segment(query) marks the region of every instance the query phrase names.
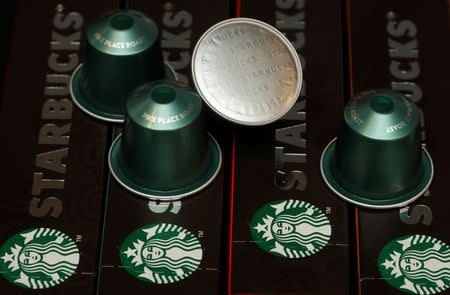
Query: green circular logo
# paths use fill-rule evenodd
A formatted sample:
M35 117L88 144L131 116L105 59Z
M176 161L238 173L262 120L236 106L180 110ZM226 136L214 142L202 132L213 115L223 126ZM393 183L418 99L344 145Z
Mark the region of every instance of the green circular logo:
M143 227L131 233L124 241L120 250L120 255L121 261L126 270L136 278L158 284L167 284L182 280L192 274L198 267L202 258L202 248L197 238L190 232L178 225L168 224L163 223L161 224L155 224Z
M79 252L77 247L73 241L66 235L58 230L47 228L33 228L19 233L9 238L0 250L0 272L7 280L16 285L21 287L33 289L40 289L52 287L63 282L73 274L79 263Z
M291 199L273 202L261 208L252 218L250 231L253 239L257 245L267 252L277 256L289 258L300 258L312 255L321 250L327 243L331 235L331 227L328 219L317 207L305 202Z
M438 239L424 235L408 235L396 239L388 243L379 254L378 261L379 270L383 278L391 285L397 289L410 294L435 294L441 292L450 287L450 247Z

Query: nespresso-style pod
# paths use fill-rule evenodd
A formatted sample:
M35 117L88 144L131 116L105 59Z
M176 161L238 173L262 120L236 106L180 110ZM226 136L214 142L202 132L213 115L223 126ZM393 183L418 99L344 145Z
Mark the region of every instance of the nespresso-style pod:
M321 161L321 169L323 178L331 190L345 200L363 207L379 209L401 207L415 200L425 193L431 182L433 175L433 164L430 156L421 143L420 130L420 115L419 110L415 104L403 95L391 90L371 90L362 92L354 97L347 103L344 113L344 122L336 139L332 140L324 150Z
M207 133L202 114L202 102L198 93L186 84L173 81L153 81L138 87L131 95L126 104L126 117L123 133L114 141L109 154L109 163L112 174L123 187L134 193L151 199L162 200L176 200L196 193L212 182L217 175L221 165L222 159L220 148L215 139Z
M175 79L175 73L163 60L162 51L160 47L159 31L155 22L143 13L133 10L120 10L108 13L95 19L87 26L84 53L84 62L77 67L72 76L70 89L74 103L86 113L101 120L120 123L124 121L126 99L136 87L148 81L164 79Z

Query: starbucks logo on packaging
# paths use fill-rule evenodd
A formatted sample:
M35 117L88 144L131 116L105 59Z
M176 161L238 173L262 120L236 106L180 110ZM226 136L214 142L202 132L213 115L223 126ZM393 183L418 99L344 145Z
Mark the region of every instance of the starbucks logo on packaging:
M385 246L379 255L378 260L378 265L380 273L387 282L399 290L412 294L436 294L450 287L450 247L438 239L429 236L421 235L412 235L410 236L404 236L392 241Z
M158 284L167 284L182 280L192 274L198 267L202 258L202 249L200 243L194 235L185 229L177 225L161 223L163 224L155 224L143 227L135 231L128 236L123 243L120 250L120 255L121 261L126 270L136 278Z
M73 241L65 234L54 229L46 228L34 228L18 233L7 240L0 250L0 272L7 280L16 285L21 287L33 289L40 289L52 287L63 282L73 274L79 263L79 252L77 247Z
M316 207L308 203L297 200L285 200L273 202L259 209L252 218L250 231L253 238L257 245L266 251L274 255L289 258L299 258L309 256L314 254L321 250L327 243L331 235L331 228L330 223L326 216Z

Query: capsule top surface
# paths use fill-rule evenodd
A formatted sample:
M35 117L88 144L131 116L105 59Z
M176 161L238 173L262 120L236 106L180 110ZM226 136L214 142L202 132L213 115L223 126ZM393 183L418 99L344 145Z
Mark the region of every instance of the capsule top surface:
M116 10L108 13L93 20L87 27L87 41L96 49L107 54L114 55L133 55L144 51L153 45L157 40L159 33L157 25L150 17L141 12L133 10Z
M351 99L346 105L344 113L345 123L353 130L364 137L375 140L388 141L400 139L411 134L418 126L420 122L420 115L417 106L411 101L403 95L394 91L385 89L379 89L362 92Z
M130 96L127 102L127 114L129 118L142 127L153 130L173 130L184 127L192 122L200 115L202 107L201 99L197 92L184 83L173 81L152 81L137 88Z

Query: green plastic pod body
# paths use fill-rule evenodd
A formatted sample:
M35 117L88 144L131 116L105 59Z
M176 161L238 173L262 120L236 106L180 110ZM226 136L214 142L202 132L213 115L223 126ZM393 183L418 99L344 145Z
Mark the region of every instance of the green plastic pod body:
M349 101L344 112L344 123L336 141L335 154L334 176L337 182L349 192L364 198L381 201L401 195L417 186L423 177L424 169L422 162L422 151L420 135L420 114L416 105L406 97L394 91L378 89L360 93Z
M84 57L84 66L81 73L81 84L80 91L88 104L107 113L125 114L125 103L128 96L136 87L148 81L162 79L164 75L164 67L162 53L160 46L159 31L155 22L143 13L132 10L122 10L109 13L92 21L87 27Z
M185 84L172 81L154 81L138 87L131 95L127 102L126 107L125 127L122 135L121 148L122 157L129 177L138 185L164 191L180 189L196 182L205 174L209 160L207 132L204 125L202 113L202 103L199 95Z

